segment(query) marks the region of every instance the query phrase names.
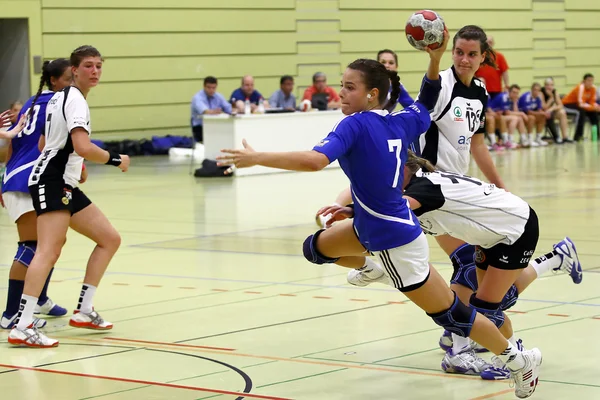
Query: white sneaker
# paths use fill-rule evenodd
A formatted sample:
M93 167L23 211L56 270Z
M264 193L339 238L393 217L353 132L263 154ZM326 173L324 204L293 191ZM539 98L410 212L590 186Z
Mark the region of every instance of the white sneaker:
M73 327L89 329L100 330L109 330L113 328L113 324L105 320L94 310L90 313L83 313L76 310L70 320L69 325Z
M8 336L8 342L13 345L18 346L22 346L38 348L43 348L56 347L59 343L58 341L47 337L31 324L26 329L22 330L18 329L16 326L12 328Z
M536 142L539 144L537 145L543 146L547 146L548 144L547 142L543 140L541 135L537 137Z
M373 267L369 266L362 267L361 269L353 269L348 272L347 277L347 282L355 286L363 287L375 282L377 282L389 285L389 280L383 269L379 264L375 263Z
M528 142L531 147L538 147L541 145L536 141L530 141Z
M511 374L511 378L515 384L515 395L519 398L527 398L531 396L537 387L540 367L542 363L542 354L540 350L536 348L530 350L526 350L521 353L525 361L525 365L523 368L514 371L509 368Z
M5 329L11 329L14 327L17 315L18 314L16 314L11 317L7 317L6 313L3 313L1 318L0 321L0 328ZM36 318L34 318L32 324L33 326L37 328L41 328L45 326L47 322L47 321L42 319Z
M576 285L582 282L582 268L574 242L569 237L565 237L562 241L554 245L554 249L559 255L561 259L561 265L557 268L553 269L553 272L561 271L569 274Z
M452 348L445 355L441 365L442 369L447 373L451 373L469 375L475 375L479 376L483 370L491 367L491 364L479 357L471 350L462 349L459 353L455 354Z

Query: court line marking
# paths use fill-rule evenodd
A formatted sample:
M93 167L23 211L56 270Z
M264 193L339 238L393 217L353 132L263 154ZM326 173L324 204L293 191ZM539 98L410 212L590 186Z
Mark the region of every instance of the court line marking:
M164 387L176 389L180 389L230 395L260 399L273 400L293 400L288 398L279 397L232 391L214 389L192 386L171 384L159 382L133 379L107 376L66 371L62 371L40 368L4 364L0 364L0 367L12 369L23 370L79 377L106 380L138 384Z
M514 392L514 389L508 389L500 391L497 392L484 395L480 396L474 397L468 400L484 400L489 399L505 394L509 393Z
M348 364L343 361L333 362L328 362L304 359L297 359L273 356L247 354L247 353L232 352L226 353L205 349L198 349L194 348L189 350L195 352L228 355L239 357L261 359L277 361L283 361L302 364L315 365L344 368L386 372L407 374L412 375L441 377L449 379L476 380L480 380L480 377L476 377L460 375L409 370L403 369L398 369L401 367L390 368ZM96 343L101 343L102 339L96 339L76 337L64 337L63 339L78 341L86 341ZM160 344L147 345L148 348L169 349L172 343L164 342L159 342ZM507 383L507 381L491 381L491 383ZM129 339L122 339L123 343Z
M236 349L229 348L225 348L209 346L192 345L177 343L170 344L175 347L194 348L207 349L225 351L235 351ZM164 344L164 342L158 342L142 340L129 339L125 339L113 337L106 337L103 339L114 341L125 342L145 344Z

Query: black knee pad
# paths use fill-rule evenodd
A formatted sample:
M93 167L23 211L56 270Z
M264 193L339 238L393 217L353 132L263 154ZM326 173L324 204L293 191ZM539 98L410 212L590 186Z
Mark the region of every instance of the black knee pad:
M340 259L338 258L330 258L323 255L318 252L316 248L316 243L318 236L325 230L322 229L307 237L303 244L303 253L305 257L309 262L320 265L334 263Z
M482 314L489 319L500 329L504 323L505 319L504 313L501 308L501 303L490 303L477 298L475 292L470 299L470 305L478 312Z
M428 314L436 324L445 328L445 329L462 337L469 337L476 315L475 309L469 307L462 303L455 294L454 301L450 308L441 312L433 314Z

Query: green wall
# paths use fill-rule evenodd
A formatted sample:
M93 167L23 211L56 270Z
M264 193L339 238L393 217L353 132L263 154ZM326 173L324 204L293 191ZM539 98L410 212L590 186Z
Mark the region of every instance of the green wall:
M282 73L296 76L296 95L311 83L311 75L317 71L327 72L330 84L337 86L340 74L347 63L358 57L374 57L377 50L388 47L399 52L401 80L412 93L416 91L428 60L427 55L410 48L403 34L404 23L417 3L400 0L155 0L21 0L12 2L40 7L32 15L32 38L32 47L40 47L44 58L64 57L80 44L91 44L99 48L106 59L103 82L90 96L95 136L137 137L158 134L188 134L189 100L202 86L202 77L213 74L219 78L219 91L227 97L238 86L242 74L253 74L256 79L256 88L267 96L277 89ZM600 74L600 44L597 40L600 35L600 0L505 0L498 2L475 0L428 0L419 3L419 7L434 9L443 16L452 33L465 24L479 24L495 37L497 49L504 53L511 68L511 82L527 87L534 81L553 75L561 92L577 83L585 71ZM11 2L0 0L0 17L7 13L2 4ZM37 76L31 87L37 87Z

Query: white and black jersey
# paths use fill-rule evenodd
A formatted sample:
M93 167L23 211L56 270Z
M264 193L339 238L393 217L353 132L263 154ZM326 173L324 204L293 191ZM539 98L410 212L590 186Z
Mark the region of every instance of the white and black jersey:
M75 152L71 137L72 130L76 128L83 128L91 135L90 116L89 107L81 91L77 87L70 86L61 91L56 93L48 103L46 111L45 146L42 152L33 168L29 178L29 186L47 182L58 182L62 181L73 188L77 186L81 176L83 158Z
M485 86L480 80L474 77L470 87L465 86L459 79L453 67L440 72L442 88L434 110L430 113L432 122L430 127L426 133L420 137L421 156L441 170L462 173L467 173L470 159L470 147L471 139L474 134L485 133L485 113L488 98Z
M524 200L496 186L465 175L438 171L430 173L420 173L412 179L405 189L404 194L418 201L422 205L415 212L425 233L437 236L447 234L473 245L478 245L484 248L490 248L500 243L510 245L516 242L523 233L530 214L530 207Z

